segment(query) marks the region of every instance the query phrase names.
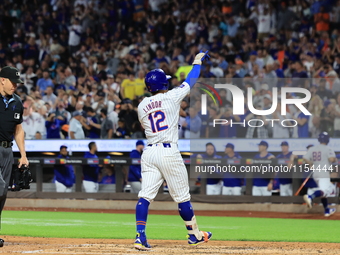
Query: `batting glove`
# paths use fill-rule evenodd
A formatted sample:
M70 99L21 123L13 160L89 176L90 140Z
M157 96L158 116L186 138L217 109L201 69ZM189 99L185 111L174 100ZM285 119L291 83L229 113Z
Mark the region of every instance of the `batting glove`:
M193 64L194 65L202 65L202 61L203 61L210 58L209 54L208 56L208 51L204 52L200 51L200 53L198 53L195 57Z

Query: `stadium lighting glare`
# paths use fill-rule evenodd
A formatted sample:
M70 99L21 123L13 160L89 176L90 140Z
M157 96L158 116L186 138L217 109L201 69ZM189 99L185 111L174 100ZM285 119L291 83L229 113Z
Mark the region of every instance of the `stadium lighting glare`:
M107 154L112 155L122 156L124 154L120 152L110 152Z
M50 152L44 152L41 154L45 155L52 156L56 155L56 153Z

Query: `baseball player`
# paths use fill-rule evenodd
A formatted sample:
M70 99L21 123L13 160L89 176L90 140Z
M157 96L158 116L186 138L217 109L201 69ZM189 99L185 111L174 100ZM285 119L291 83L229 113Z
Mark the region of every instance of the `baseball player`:
M131 193L138 193L141 189L141 179L142 181L141 174L141 166L139 165L130 165L129 169L128 178L129 183L131 187ZM130 158L141 158L141 155L145 145L143 141L142 140L138 140L136 143L136 149L131 152L130 154Z
M236 174L228 172L224 174L223 182L222 195L241 195L241 187L243 182L243 178L237 178ZM238 153L234 151L234 144L230 143L229 142L226 146L225 150L225 154L224 158L229 159L241 159L241 157Z
M13 67L6 66L1 69L0 76L0 114L1 118L0 125L0 217L6 201L7 193L13 166L13 153L12 151L13 139L15 139L20 152L21 157L19 161L19 169L22 166L26 166L30 165L26 156L24 136L24 131L22 126L24 109L20 97L14 93L18 83L24 83L20 78L20 74L19 70ZM4 240L0 238L0 247L4 246Z
M293 195L292 184L292 179L290 178L282 178L284 177L284 173L279 173L278 176L279 177L278 180L279 184L280 196L291 196ZM289 146L288 142L284 141L282 142L281 143L281 153L275 158L282 159L290 159L292 154L292 152L289 152Z
M94 164L92 165L84 165L83 168L83 185L85 192L90 193L97 193L99 188L98 179L100 171L100 167L98 165ZM96 154L97 150L97 147L95 142L90 142L88 146L89 148L89 152L85 152L84 157L85 158L99 158Z
M318 191L318 187L313 178L309 178L305 185L302 189L300 193L305 194L307 193L309 195L313 194L317 189ZM294 164L294 160L297 159L302 159L303 157L303 155L296 155L292 154L290 158L290 164ZM302 181L301 179L302 183L309 174L309 169L305 167L304 168L303 172L304 178ZM314 146L313 144L309 144L306 148L308 150L309 148Z
M252 196L270 196L273 194L271 193L272 187L272 179L268 178L259 177L255 175L255 177L253 180ZM269 144L265 141L261 141L258 145L260 153L254 156L254 159L271 159L275 158L275 156L267 151Z
M222 189L222 182L220 178L216 178L219 176L215 176L215 178L207 178L206 181L207 182L206 187L206 195L221 195ZM213 159L218 159L222 158L221 156L217 155L215 145L214 147L213 143L210 142L206 144L206 153L201 155L202 154L198 154L197 157L198 158ZM201 178L199 176L198 180L200 181Z
M55 176L55 180L56 192L72 192L72 187L75 181L75 179L74 170L72 165L55 165L54 172ZM67 146L63 145L61 146L60 147L60 154L57 158L69 158L68 155Z
M337 211L333 208L328 208L328 202L327 197L335 192L334 186L330 180L330 176L331 164L338 161L337 160L334 150L327 146L330 140L329 136L327 132L323 132L319 134L318 141L321 143L308 149L307 153L303 157L304 160L310 167L313 166L311 170L313 170L313 178L318 186L319 190L315 191L312 195L304 195L304 199L308 207L308 208L312 208L312 203L313 199L317 197L321 197L321 201L324 207L324 216L328 217L333 214Z
M180 86L168 91L169 84L168 79L172 78L166 75L162 69L156 69L151 71L145 76L145 81L148 91L152 93L152 97L145 97L138 107L138 117L145 131L148 144L145 148L141 157L142 177L142 188L138 195L139 199L136 206L136 220L137 234L134 247L139 250L148 250L152 247L148 244L145 231L149 204L155 197L164 180L166 180L169 192L173 199L178 205L179 213L185 223L189 235L188 240L189 245L197 245L208 241L211 237L212 233L199 230L190 200L188 177L187 171L177 145L178 137L178 121L181 101L190 91L200 74L202 61L208 58L207 52L197 54L193 63L193 67L186 79Z

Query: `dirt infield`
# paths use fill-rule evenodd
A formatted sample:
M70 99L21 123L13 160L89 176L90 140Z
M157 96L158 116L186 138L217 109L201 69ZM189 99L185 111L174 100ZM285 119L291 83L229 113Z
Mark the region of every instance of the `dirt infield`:
M181 241L165 240L149 240L150 244L153 245L153 250L144 253L151 254L160 254L164 255L171 254L252 254L268 254L272 255L277 254L340 254L340 244L330 243L297 243L275 242L252 242L230 241L214 241L195 247L191 247L187 245L185 240ZM134 240L84 239L43 238L5 236L6 243L4 247L0 249L0 254L18 254L16 253L27 254L89 254L93 255L100 254L144 254L134 249L132 244Z
M330 217L324 217L323 214L299 214L293 213L271 212L249 211L195 211L196 216L207 216L242 217L247 217L270 218L298 219L312 219L335 220L340 220L340 212L336 213ZM76 209L54 208L38 208L16 207L5 207L5 210L24 211L47 211L70 212L82 212L89 213L87 212L100 213L116 213L129 214L133 214L136 212L133 210L125 210L91 209ZM149 214L166 215L178 215L177 210L149 210Z
M340 254L340 244L336 243L328 243L276 242L232 241L209 241L209 243L194 247L188 246L186 240L149 240L149 243L153 246L152 250L144 253L168 255L169 254L179 254L183 255L190 254L269 254L271 255L278 254ZM0 254L15 254L19 253L26 254L82 254L86 255L109 254L143 254L143 252L135 250L132 245L134 240L130 239L76 239L54 238L19 237L17 236L4 236L5 241L5 246L0 249ZM196 215L217 216L255 217L276 218L282 218L340 220L340 212L328 218L318 214L301 214L266 212L232 211L197 211ZM40 211L53 211L111 213L134 213L134 210L102 210L46 208L14 208L6 207L5 210ZM177 215L178 211L161 211L151 210L150 214L173 215Z

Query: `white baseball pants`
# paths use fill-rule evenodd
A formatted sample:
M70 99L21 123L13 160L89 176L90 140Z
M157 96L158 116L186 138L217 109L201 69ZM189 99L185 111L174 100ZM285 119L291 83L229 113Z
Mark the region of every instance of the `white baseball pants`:
M63 184L57 181L55 181L56 191L57 192L65 192L69 193L72 192L72 187L69 188L67 187Z
M171 144L171 147L164 147L162 143L146 146L141 157L142 179L141 191L139 193L138 197L143 198L151 202L156 196L165 179L169 190L171 196L176 203L182 203L190 200L188 177L187 170L185 166L181 155L176 144Z

